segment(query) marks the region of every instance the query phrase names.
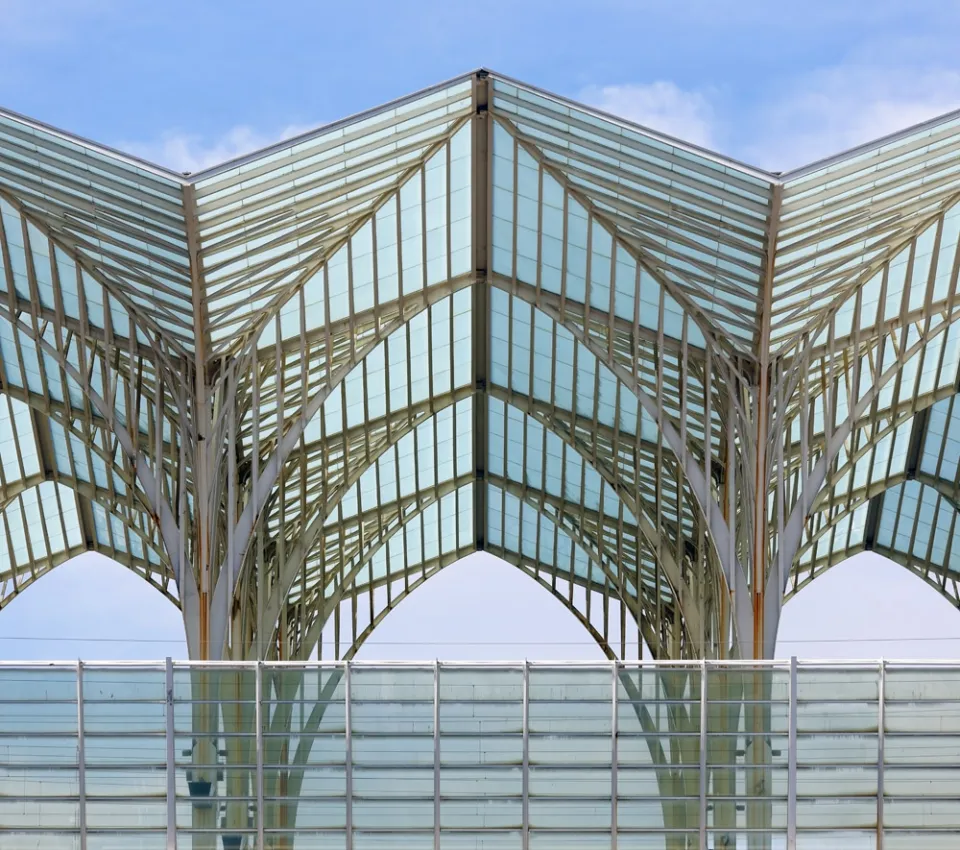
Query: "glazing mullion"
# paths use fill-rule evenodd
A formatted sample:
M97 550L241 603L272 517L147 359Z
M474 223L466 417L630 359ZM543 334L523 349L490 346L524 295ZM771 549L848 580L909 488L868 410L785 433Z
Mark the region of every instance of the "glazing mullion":
M882 659L878 666L878 739L877 774L877 834L876 850L883 850L885 835L884 831L885 775L885 764L886 760L885 751L886 703L886 664Z
M529 663L525 661L523 665L522 704L522 825L522 841L521 850L530 850L530 810L529 801L530 769L529 740L530 668Z
M433 840L434 850L440 850L441 840L441 758L440 731L440 662L435 660L433 674L433 804L434 809Z
M78 661L76 667L76 677L77 687L76 691L77 705L77 751L78 773L78 812L79 842L80 850L87 850L87 815L86 770L85 725L84 698L84 666L82 661Z
M615 660L612 664L611 701L611 850L617 850L618 844L618 804L619 800L618 777L619 745L619 675L620 671L619 662Z
M798 723L798 666L797 659L794 655L790 661L788 737L788 769L787 832L787 850L797 850L797 819L796 815L797 801L797 776L798 758L797 745Z
M165 663L165 728L166 764L166 850L177 850L177 799L176 766L176 749L174 697L174 671L172 658L168 657Z
M351 673L352 665L350 661L345 661L343 665L344 699L345 795L345 850L353 850L354 845L353 836L353 746L352 723L352 700Z

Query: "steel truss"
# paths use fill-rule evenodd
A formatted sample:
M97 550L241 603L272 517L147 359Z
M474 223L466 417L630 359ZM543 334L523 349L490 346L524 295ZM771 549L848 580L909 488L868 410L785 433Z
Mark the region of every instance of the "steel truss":
M383 617L429 577L471 551L486 550L515 565L563 602L615 659L642 644L663 658L770 657L784 599L837 562L863 549L884 553L960 605L955 566L960 545L960 448L958 275L960 116L951 115L787 175L762 172L482 70L201 174L179 175L5 112L0 121L0 606L74 554L98 550L135 571L183 609L191 657L221 659L350 658Z

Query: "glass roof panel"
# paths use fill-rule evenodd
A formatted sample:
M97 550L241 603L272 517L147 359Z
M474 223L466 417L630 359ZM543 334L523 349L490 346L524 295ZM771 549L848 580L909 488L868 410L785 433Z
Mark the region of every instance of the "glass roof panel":
M565 531L547 516L525 501L491 484L487 489L487 531L493 551L501 550L506 554L512 553L527 561L554 570L559 576L573 583L602 588L611 584L604 572L604 567L616 578L616 565L602 558L602 566L579 545L569 531Z
M156 320L185 351L192 348L193 307L181 182L161 170L134 163L121 155L98 152L93 146L72 141L61 134L16 117L0 113L0 188L22 205L37 222L68 244L79 246L81 252L141 310L143 316Z
M497 122L494 133L494 216L501 216L505 208L496 198L497 189L512 191L506 171L517 169L519 249L533 223L532 213L539 195L547 229L565 206L568 236L575 236L585 213L581 200L588 198L592 211L616 228L619 236L640 251L649 263L699 305L710 318L730 336L747 344L753 338L763 267L763 259L772 180L706 154L661 139L516 84L494 79L493 107ZM559 205L561 180L579 197ZM568 258L576 270L576 253ZM532 202L531 215L523 212Z
M917 310L925 300L936 303L947 296L957 256L958 208L955 198L960 165L955 152L960 146L960 120L952 120L909 134L856 155L786 176L778 230L773 293L772 339L775 345L797 337L803 328L814 326L824 309L840 305L840 328L850 325L859 299L861 329L897 315ZM888 274L881 274L877 267L886 260L892 260ZM943 212L947 212L942 224L934 217ZM856 291L867 282L862 297Z
M957 555L960 551L960 514L955 503L932 488L911 480L891 488L883 495L875 549L882 553L886 551L903 556L908 560L918 564L925 564L957 573Z
M664 334L680 341L686 324L688 344L700 348L706 344L699 326L683 320L685 311L652 275L653 262L645 266L635 260L641 249L631 247L624 234L604 222L575 197L500 124L495 124L492 164L492 267L495 274L562 297L572 305L586 305L601 312L610 312L628 322L639 321L640 325L655 332L660 328L661 300L664 308ZM751 307L751 302L742 302L736 310L725 303L717 304L699 290L684 295L705 312L721 314L743 330L745 339L754 331L744 329L742 307Z
M953 395L934 404L929 410L927 418L919 469L922 474L949 482L956 488L960 479L960 404L957 400L957 396Z
M389 290L423 288L466 271L469 254L470 133L464 124L471 107L471 82L466 79L434 93L316 133L241 164L199 178L196 188L202 263L205 277L211 335L216 347L228 347L260 318L260 311L273 308L288 299L295 286L306 281L305 303L311 307L311 331L324 316L334 319L398 297ZM377 277L382 293L373 284L374 257L384 265ZM362 229L363 221L373 217L377 226Z
M718 501L728 496L736 557L750 558L750 506L733 504L751 475L761 345L770 319L774 377L798 382L790 399L770 400L774 427L784 413L787 489L799 500L802 472L819 458L826 438L862 401L866 411L845 439L805 532L797 583L859 547L877 548L905 561L949 570L958 477L953 391L960 366L960 323L953 322L960 239L960 204L956 200L960 122L955 116L779 178L483 71L185 179L12 116L0 117L0 367L6 396L0 406L0 488L11 507L11 564L34 547L50 564L72 545L63 526L50 538L43 500L69 480L87 545L160 576L161 548L110 423L130 427L144 459L158 449L162 494L175 493L198 432L174 420L178 404L193 413L192 367L207 368L215 444L228 439L234 394L242 451L224 463L240 488L274 456L280 434L290 434L256 543L244 555L277 564L301 542L307 550L290 599L320 606L317 617L339 617L345 600L360 593L371 626L398 582L406 593L419 563L422 579L483 540L472 511L498 524L489 537L530 574L563 567L574 584L609 587L660 610L677 604L651 553L668 550L681 567L707 564L717 528L704 521L687 478L638 396L672 420L694 463L709 471ZM489 125L489 186L472 185L486 167L472 160L474 128ZM471 220L489 189L489 245L473 246L486 223ZM210 334L207 364L190 358L196 334ZM91 389L117 407L107 415L91 408ZM50 422L28 411L27 403L57 414ZM189 401L169 384L190 379ZM149 401L162 379L166 397Z

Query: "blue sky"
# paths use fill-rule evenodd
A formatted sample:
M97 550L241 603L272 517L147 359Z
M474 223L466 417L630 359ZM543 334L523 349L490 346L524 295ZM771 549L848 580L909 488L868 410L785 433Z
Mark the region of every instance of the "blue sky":
M956 50L960 5L950 0L843 0L769 3L758 0L660 0L437 2L355 0L351 3L166 0L162 4L121 0L0 0L0 105L178 169L195 170L483 65L775 171L793 167L960 106L960 58ZM512 569L482 554L465 560L427 584L387 618L363 653L366 658L599 657L588 637L561 607ZM177 610L120 568L93 556L77 559L34 586L0 615L0 657L156 658L185 653ZM809 657L940 657L960 654L960 613L905 571L866 554L820 578L786 607L778 652Z

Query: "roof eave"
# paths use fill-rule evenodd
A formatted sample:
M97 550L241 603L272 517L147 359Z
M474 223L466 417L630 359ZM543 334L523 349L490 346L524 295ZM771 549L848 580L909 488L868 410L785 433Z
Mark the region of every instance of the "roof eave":
M101 155L149 172L157 176L172 180L181 185L190 182L185 175L172 169L84 137L0 106L0 116L61 139L67 142L81 146Z
M783 182L794 181L822 170L910 137L930 130L960 118L960 108L939 115L927 120L888 134L797 168L781 173L780 178Z
M780 177L778 173L759 168L722 154L650 128L577 101L493 71L487 71L495 78L509 84L537 94L629 130L640 133L658 142L669 145L758 179L774 184L779 182Z
M337 120L274 143L222 163L188 175L190 183L196 183L216 176L222 173L256 161L272 154L311 140L337 129L404 105L470 79L482 69L478 69L454 77L415 92Z

